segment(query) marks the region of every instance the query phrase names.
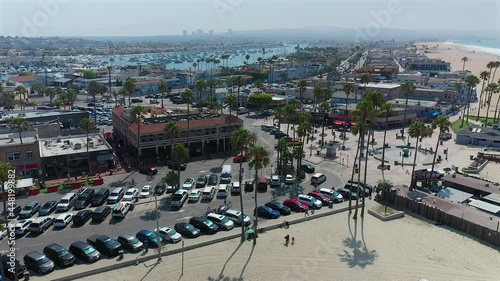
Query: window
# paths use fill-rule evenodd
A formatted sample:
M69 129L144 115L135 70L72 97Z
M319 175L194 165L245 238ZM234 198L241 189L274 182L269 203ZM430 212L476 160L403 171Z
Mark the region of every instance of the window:
M9 161L13 161L20 160L21 159L20 154L19 152L11 152L13 153L9 153L7 156L7 157Z
M34 152L32 151L27 151L26 155L27 153L27 159L33 159L34 157Z

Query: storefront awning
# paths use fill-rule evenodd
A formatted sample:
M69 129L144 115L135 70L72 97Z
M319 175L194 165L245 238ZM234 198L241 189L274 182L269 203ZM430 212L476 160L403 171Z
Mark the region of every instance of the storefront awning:
M38 164L34 163L36 164L31 164L21 165L16 168L19 170L24 171L25 169L28 170L37 169L39 168Z
M97 155L97 161L100 161L98 162L104 161L113 160L113 155L111 154L107 154L105 155Z

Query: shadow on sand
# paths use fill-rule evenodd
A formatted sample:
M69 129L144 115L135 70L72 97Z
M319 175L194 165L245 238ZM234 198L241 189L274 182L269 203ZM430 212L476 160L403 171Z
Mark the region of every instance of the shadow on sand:
M348 225L351 236L343 240L344 246L350 249L344 249L343 254L339 254L341 261L347 263L348 266L352 268L357 266L364 269L369 265L373 265L375 259L378 255L375 250L369 250L365 242L364 237L364 220L365 219L361 218L361 231L362 241L357 240L357 236L358 220L354 220L348 215L347 217L348 221ZM354 226L350 225L352 220L354 222Z

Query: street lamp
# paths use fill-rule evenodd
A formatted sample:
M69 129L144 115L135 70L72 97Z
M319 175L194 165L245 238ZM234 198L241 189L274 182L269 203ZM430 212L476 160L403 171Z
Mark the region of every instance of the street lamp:
M159 212L157 203L157 199L156 186L154 192L155 193L154 198L155 196L155 203L156 221L156 226L157 226L156 230L157 230L156 232L158 244L158 262L161 262L162 258L161 257L161 242L159 224Z

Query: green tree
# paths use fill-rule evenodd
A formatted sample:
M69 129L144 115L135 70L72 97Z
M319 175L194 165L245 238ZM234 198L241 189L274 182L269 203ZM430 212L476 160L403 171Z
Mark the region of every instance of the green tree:
M133 94L134 94L136 86L136 80L130 78L126 80L124 86L122 87L126 90L125 94L128 96L128 101L129 107L131 103L130 99Z
M47 86L43 83L38 82L34 84L32 88L33 92L37 94L37 95L44 96L47 88Z
M181 187L180 186L180 182L181 176L180 178L181 164L185 163L189 160L190 156L190 152L188 148L183 144L176 144L173 149L172 154L173 165L174 164L176 164L178 169L178 183L177 188Z
M173 186L176 191L178 188L177 184L179 183L179 179L178 174L176 171L172 170L168 172L166 176L166 181L167 185L172 186Z
M406 119L408 108L408 104L409 96L415 92L416 88L416 86L411 82L407 81L402 84L401 85L401 89L404 93L406 98L405 105L404 116L402 122L402 136L404 139L404 133L405 125L407 120Z
M191 90L187 89L181 95L181 101L187 103L187 107L188 115L187 122L188 126L187 131L187 145L189 148L190 142L190 107L193 101L194 97L194 96Z
M382 159L382 169L385 169L385 156L386 144L386 140L388 125L388 118L393 114L394 110L394 104L388 103L384 103L381 107L381 116L385 117L384 135L383 140Z
M122 96L122 101L121 99L120 104L125 105L126 96L127 96L131 97L130 96L126 89L122 88L121 88L118 93L118 94ZM130 98L129 99L130 101Z
M91 175L92 173L92 169L89 152L89 135L91 130L92 132L95 128L95 124L89 117L82 119L80 122L80 128L84 130L86 133L86 150L88 161L88 169L89 167L88 174Z
M463 67L462 71L466 70L465 69L465 67L466 63L469 59L465 56L460 60L463 61Z
M305 80L300 80L298 83L299 95L299 99L302 104L303 102L303 95L307 88L308 84L309 83ZM303 107L301 104L301 112L303 111Z
M230 115L232 115L232 111L233 105L237 103L238 100L237 97L232 94L228 96L224 99L224 102L229 105L230 113Z
M170 161L173 165L173 158L172 160L173 152L173 140L178 137L180 133L180 129L179 125L175 122L173 121L169 121L165 126L163 130L166 136L166 138L170 139L170 151L169 158L170 156Z
M140 130L142 124L141 120L143 116L146 112L146 109L142 106L139 105L132 108L131 113L132 116L135 123L136 121L137 125L137 155L140 163L142 160L142 156Z
M20 72L18 76L33 76L33 73L28 71L22 71L24 72Z
M108 83L109 95L111 95L112 91L112 86L111 73L113 69L113 67L111 66L107 66L108 74Z
M259 108L260 109L266 109L272 101L272 96L271 94L263 93L255 93L251 95L250 94L248 101L249 104L257 105Z
M364 84L363 94L364 92L365 94L366 90L367 84L373 81L374 80L373 76L367 73L365 73L361 76L360 81L363 85Z
M231 145L234 150L238 151L242 158L248 151L249 146L254 144L256 140L256 134L251 132L247 129L240 129L233 132L231 139ZM242 185L242 167L243 161L240 161L239 170L239 175L238 179L240 188ZM244 214L242 193L240 189L239 195L240 201L241 213ZM241 239L242 243L245 239L245 225L241 223L241 227L242 234Z
M274 114L273 121L278 121L278 128L282 129L281 128L281 124L284 120L286 116L285 117L286 113L285 108L286 107L280 106L274 110ZM272 100L272 97L271 98Z
M163 80L162 80L159 82L158 91L161 95L161 107L164 108L164 94L167 90L167 85L165 81Z
M257 145L250 147L249 154L251 160L249 164L250 169L255 169L254 183L257 184L258 180L258 171L268 166L270 162L270 153L266 149L266 148L260 145ZM254 188L254 197L255 209L256 211L258 206L257 199L257 188ZM258 217L258 213L255 214L254 229L255 233L257 233ZM254 234L254 239L253 243L256 244L256 238Z
M96 81L91 81L93 82L90 82L87 88L88 93L92 98L93 102L94 112L96 112L96 97L97 95L102 93L103 87L101 84ZM97 123L97 115L96 113L94 120L95 123Z
M198 99L201 99L202 97L202 93L207 87L207 85L205 81L203 80L201 80L196 82L195 89L198 95Z
M26 165L25 160L27 156L24 148L24 144L22 138L22 133L28 130L29 126L29 125L28 121L24 118L19 117L15 117L10 121L10 125L12 129L17 130L19 137L22 150L21 157L23 164L23 172L22 177L26 171Z
M54 97L56 97L56 91L54 87L48 87L45 92L45 95L49 97L50 102L51 106L52 104Z
M241 76L236 76L233 81L235 83L233 84L237 86L237 97L238 107L242 106L241 105L240 92L241 87L245 86L246 83L245 82L244 78Z
M408 132L409 136L413 138L416 138L416 143L414 153L414 157L412 170L411 177L410 191L414 189L416 184L415 172L417 151L419 146L419 142L424 138L428 138L428 137L432 136L433 131L431 127L427 126L422 122L418 121L410 125Z
M84 70L83 74L83 78L86 79L95 79L97 78L97 74L92 70Z
M441 140L440 139L441 134L446 133L448 133L450 129L451 123L448 118L449 117L443 116L438 116L438 117L434 119L431 126L433 130L439 129L438 130L438 137L436 143L434 156L430 174L429 177L434 173L435 164L436 162L436 158L438 154L438 151ZM429 178L430 182L431 178Z
M77 100L77 90L73 89L74 88L69 88L66 93L66 99L70 104L72 110L74 105L74 104Z
M23 86L17 86L14 90L14 91L18 96L19 94L19 99L21 107L21 110L25 109L24 106L25 103L23 102L27 101L27 98L26 98L28 91L27 93L27 89Z
M387 180L379 180L377 186L377 190L381 192L383 197L382 200L384 203L385 209L384 207L385 212L387 212L388 198L390 196L388 196L390 192L394 185L389 181Z
M118 105L118 100L119 94L115 89L112 93L113 97L115 101L115 107L119 106Z

